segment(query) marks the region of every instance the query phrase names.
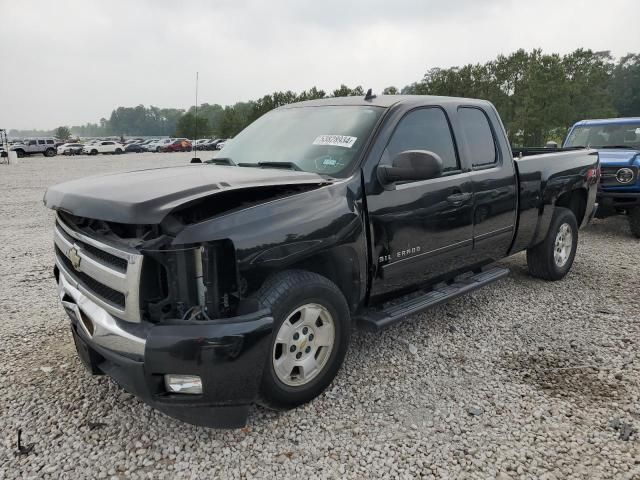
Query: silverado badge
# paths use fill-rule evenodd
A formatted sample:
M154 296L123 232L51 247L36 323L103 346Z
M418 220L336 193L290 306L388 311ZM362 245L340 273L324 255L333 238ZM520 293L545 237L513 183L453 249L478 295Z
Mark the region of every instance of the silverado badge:
M76 247L72 247L67 253L67 255L71 263L75 270L79 271L80 265L82 260L80 256Z

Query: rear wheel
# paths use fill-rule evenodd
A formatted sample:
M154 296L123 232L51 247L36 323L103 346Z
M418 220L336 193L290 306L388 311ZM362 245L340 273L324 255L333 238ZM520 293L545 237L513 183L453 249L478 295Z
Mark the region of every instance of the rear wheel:
M123 153L122 149L118 148L116 148L115 153L117 154L121 154Z
M562 279L570 270L575 257L578 240L578 227L574 213L569 209L561 207L556 207L545 240L541 243L527 250L527 262L530 274L535 277L553 281Z
M321 393L332 382L344 359L350 339L350 315L346 300L336 285L323 276L310 272L294 270L280 273L265 282L256 296L263 307L270 308L274 318L273 334L262 381L259 403L272 409L288 409L310 401Z
M640 238L640 207L636 207L631 209L628 211L629 222L632 234L638 238Z

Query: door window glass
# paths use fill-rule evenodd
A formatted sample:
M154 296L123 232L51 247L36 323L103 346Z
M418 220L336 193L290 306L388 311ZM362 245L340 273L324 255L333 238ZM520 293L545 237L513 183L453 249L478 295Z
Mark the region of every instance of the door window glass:
M387 154L390 162L398 153L408 150L425 150L433 152L439 155L443 162L443 172L455 171L460 169L448 121L444 111L439 108L422 108L412 111L405 115L397 126L387 147Z

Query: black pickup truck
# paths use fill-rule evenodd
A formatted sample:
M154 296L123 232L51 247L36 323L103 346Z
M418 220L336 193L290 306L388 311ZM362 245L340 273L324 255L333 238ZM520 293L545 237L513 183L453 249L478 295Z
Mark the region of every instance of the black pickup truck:
M525 250L531 275L555 281L567 275L576 254L578 231L593 216L599 172L597 153L585 149L514 159L496 108L486 101L446 97L369 95L302 102L273 110L249 126L206 163L79 179L49 188L44 197L46 206L55 210L55 273L60 299L71 320L71 330L80 357L93 374L108 374L126 389L167 414L191 423L219 427L241 427L253 402L277 409L291 408L315 398L332 382L347 352L352 325L374 331L506 276L509 270L492 264L504 257Z

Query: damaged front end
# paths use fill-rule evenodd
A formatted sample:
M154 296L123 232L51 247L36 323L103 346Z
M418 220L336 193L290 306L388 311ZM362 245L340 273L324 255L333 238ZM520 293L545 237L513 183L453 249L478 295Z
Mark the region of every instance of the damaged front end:
M190 423L218 427L235 427L244 425L249 406L257 397L264 360L267 356L273 318L247 294L246 282L239 277L235 248L230 238L215 238L195 244L175 244L175 237L189 225L319 187L316 182L303 185L275 185L236 189L190 200L174 208L158 223L128 223L116 221L118 215L105 219L76 215L56 206L55 245L56 263L55 272L61 301L71 320L73 336L80 358L93 374L107 374L129 391L163 412ZM197 379L198 388L181 390L168 382L176 378Z

